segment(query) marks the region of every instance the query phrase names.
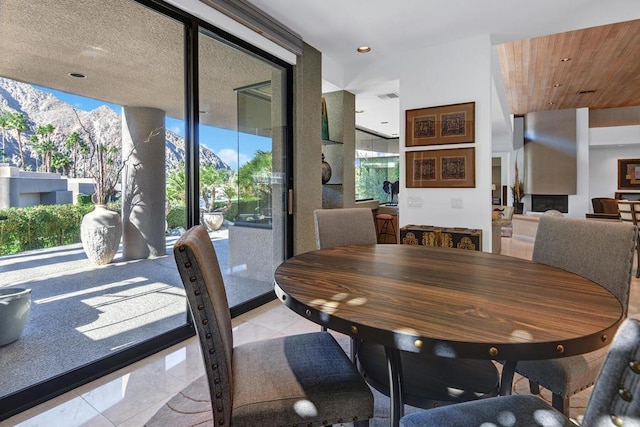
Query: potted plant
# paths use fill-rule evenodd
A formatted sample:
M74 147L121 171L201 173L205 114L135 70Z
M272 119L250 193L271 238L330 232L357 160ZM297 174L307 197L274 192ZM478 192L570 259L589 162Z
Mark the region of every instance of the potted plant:
M520 180L519 175L519 171L517 159L516 159L514 171L514 182L511 188L513 199L514 214L523 214L523 206L522 199L524 195L524 183Z
M214 165L207 165L200 168L200 195L202 202L201 223L205 225L209 231L217 231L222 227L224 220L224 214L231 206L231 201L233 194L233 188L230 183L232 178L230 171L216 169ZM226 204L223 207L215 208L216 199L223 196L226 200Z
M83 134L79 139L87 148L84 152L90 161L86 173L94 180L95 190L91 198L95 209L84 216L81 225L81 239L85 253L94 264L101 265L110 263L115 256L122 236L122 222L120 213L108 208L107 205L115 193L115 189L120 179L120 174L126 162L121 158L117 146L109 144L105 141L99 140L94 134L80 119L76 110L73 109Z

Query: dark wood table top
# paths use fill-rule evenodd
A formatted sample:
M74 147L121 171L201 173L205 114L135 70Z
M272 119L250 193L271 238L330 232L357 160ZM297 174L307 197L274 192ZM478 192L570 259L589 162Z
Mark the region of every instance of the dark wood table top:
M603 287L582 277L560 269L522 259L475 251L403 245L367 245L330 248L304 253L287 260L277 268L275 275L275 290L281 301L298 313L321 325L340 332L407 351L441 355L450 357L487 358L501 360L528 360L570 356L596 350L609 342L623 318L623 310L619 301Z

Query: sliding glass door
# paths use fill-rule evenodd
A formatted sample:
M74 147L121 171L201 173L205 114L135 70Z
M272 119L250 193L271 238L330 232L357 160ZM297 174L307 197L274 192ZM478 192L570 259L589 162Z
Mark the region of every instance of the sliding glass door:
M284 210L286 138L287 80L292 67L261 58L262 53L173 7L152 0L43 0L39 1L3 0L0 4L0 120L3 151L0 172L0 288L30 288L32 309L19 340L0 346L0 420L193 335L182 285L172 257L173 243L187 227L201 223L208 228L223 271L233 316L273 298L273 270L285 258L286 220ZM114 166L118 177L103 203L122 217L123 233L116 256L107 265L95 265L87 256L79 235L82 216L93 209L101 167ZM6 124L5 117L22 117L22 125ZM28 180L29 186L15 186L21 180ZM51 239L54 228L60 237Z
M250 306L272 296L272 280L275 267L284 260L284 238L285 214L283 210L284 178L284 143L285 73L283 69L254 55L238 49L206 29L201 29L198 39L199 75L199 181L201 213L200 220L209 230L218 253L220 265L224 275L230 307Z

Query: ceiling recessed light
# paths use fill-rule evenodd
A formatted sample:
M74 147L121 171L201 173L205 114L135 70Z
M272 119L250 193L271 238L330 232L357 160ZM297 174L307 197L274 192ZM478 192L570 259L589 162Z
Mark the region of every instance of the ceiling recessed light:
M566 58L562 58L561 61L562 62L567 62L571 60L571 58L567 57Z
M356 108L355 113L362 113L365 111L361 109L357 109Z
M67 74L71 77L78 78L86 78L86 75L82 74L83 73L79 73L72 72Z
M361 46L356 49L358 53L367 53L371 51L371 47L367 46Z

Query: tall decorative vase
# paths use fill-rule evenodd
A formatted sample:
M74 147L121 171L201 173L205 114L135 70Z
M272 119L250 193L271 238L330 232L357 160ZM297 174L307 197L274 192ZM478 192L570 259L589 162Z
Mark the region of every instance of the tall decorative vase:
M120 214L114 211L107 209L105 205L96 204L94 210L84 216L81 225L81 238L84 250L88 258L96 265L102 265L110 263L115 256L122 236L122 223Z
M329 140L329 134L328 115L327 110L326 101L324 97L322 97L322 126L321 130L322 140Z

